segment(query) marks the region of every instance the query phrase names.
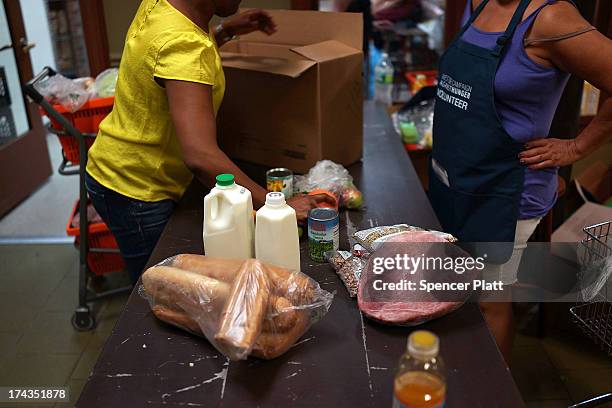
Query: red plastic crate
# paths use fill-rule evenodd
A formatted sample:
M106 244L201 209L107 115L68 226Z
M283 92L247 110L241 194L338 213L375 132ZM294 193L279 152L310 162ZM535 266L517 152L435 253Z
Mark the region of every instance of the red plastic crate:
M91 271L96 275L102 275L113 272L125 270L125 262L119 253L103 253L89 252L87 258L88 265ZM105 223L90 223L88 227L88 243L90 248L118 249L117 242ZM80 235L79 227L72 227L72 220L79 210L79 201L77 200L71 213L66 229L67 235L76 237L76 243L78 246Z
M114 100L113 96L108 98L98 98L87 101L80 109L75 112L71 112L59 104L53 107L61 114L78 130L82 133L97 134L100 122L112 111ZM59 140L67 160L74 164L79 164L78 140L71 136L67 135L58 135ZM50 117L52 127L57 130L64 130L58 122ZM89 149L95 140L94 138L86 138L87 149ZM45 111L41 112L46 115Z

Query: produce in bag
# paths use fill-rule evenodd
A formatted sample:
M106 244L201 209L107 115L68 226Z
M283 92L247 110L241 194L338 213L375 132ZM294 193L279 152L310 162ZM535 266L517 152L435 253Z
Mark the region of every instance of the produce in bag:
M339 208L339 200L337 196L332 192L328 190L320 189L314 189L307 194L310 196L325 195L332 199L335 204L331 204L325 201L323 201L316 203L317 207L322 208L332 208L337 211Z
M363 198L361 192L357 189L353 183L353 179L346 168L341 165L329 160L323 160L318 162L309 171L305 176L294 176L294 194L308 193L314 190L326 190L331 192L339 199L339 206L349 209L358 209L362 207L363 203Z
M245 260L220 259L190 254L182 254L167 259L145 271L142 277L142 294L149 302L156 317L165 322L205 337L222 353L233 360L245 359L250 355L265 359L272 359L283 354L315 323L327 313L333 298L332 294L320 288L318 283L300 272L293 272L252 259Z
M90 90L86 89L82 81L76 82L57 73L35 84L36 90L48 100L52 104L59 104L67 110L73 113L83 106L89 99L91 95Z

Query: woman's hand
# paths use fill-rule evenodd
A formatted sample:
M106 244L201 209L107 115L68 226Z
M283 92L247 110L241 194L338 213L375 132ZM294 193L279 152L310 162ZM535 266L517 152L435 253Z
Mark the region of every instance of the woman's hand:
M521 164L527 165L529 169L536 170L547 168L566 166L572 164L583 157L578 147L575 139L563 139L547 138L545 139L539 139L529 142L525 145L526 149L519 154Z
M269 35L276 33L276 25L270 15L266 11L259 9L252 9L224 20L222 24L228 35L230 37L247 34L256 31L261 31Z
M293 197L287 200L287 204L291 206L296 212L297 219L299 224L304 224L307 220L309 211L313 208L317 207L317 204L325 202L331 205L335 206L336 204L335 200L331 197L325 194L319 194L310 196L301 194Z

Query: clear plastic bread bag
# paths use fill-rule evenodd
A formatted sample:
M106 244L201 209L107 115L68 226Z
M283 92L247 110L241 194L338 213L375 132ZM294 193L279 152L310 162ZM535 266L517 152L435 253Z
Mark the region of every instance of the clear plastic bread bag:
M333 294L321 289L318 283L303 273L291 271L252 259L246 260L221 259L189 254L182 254L167 259L145 271L142 277L141 293L148 301L155 316L163 321L207 338L216 349L233 360L246 359L249 355L264 359L276 358L284 353L315 323L327 313L333 299Z

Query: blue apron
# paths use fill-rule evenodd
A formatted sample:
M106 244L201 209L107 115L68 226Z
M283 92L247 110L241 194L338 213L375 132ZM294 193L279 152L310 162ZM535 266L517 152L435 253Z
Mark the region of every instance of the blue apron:
M521 20L530 0L521 1L504 34L498 38L496 47L492 50L473 45L462 40L462 35L478 16L489 1L484 0L475 11L440 60L437 93L434 115L433 138L433 149L429 167L429 194L432 205L445 231L451 233L464 243L507 243L484 246L480 245L479 256L486 252L489 256L489 262L500 263L507 261L512 252L521 194L523 190L524 170L517 157L523 148L522 144L513 140L503 127L496 110L494 91L495 76L505 47Z

